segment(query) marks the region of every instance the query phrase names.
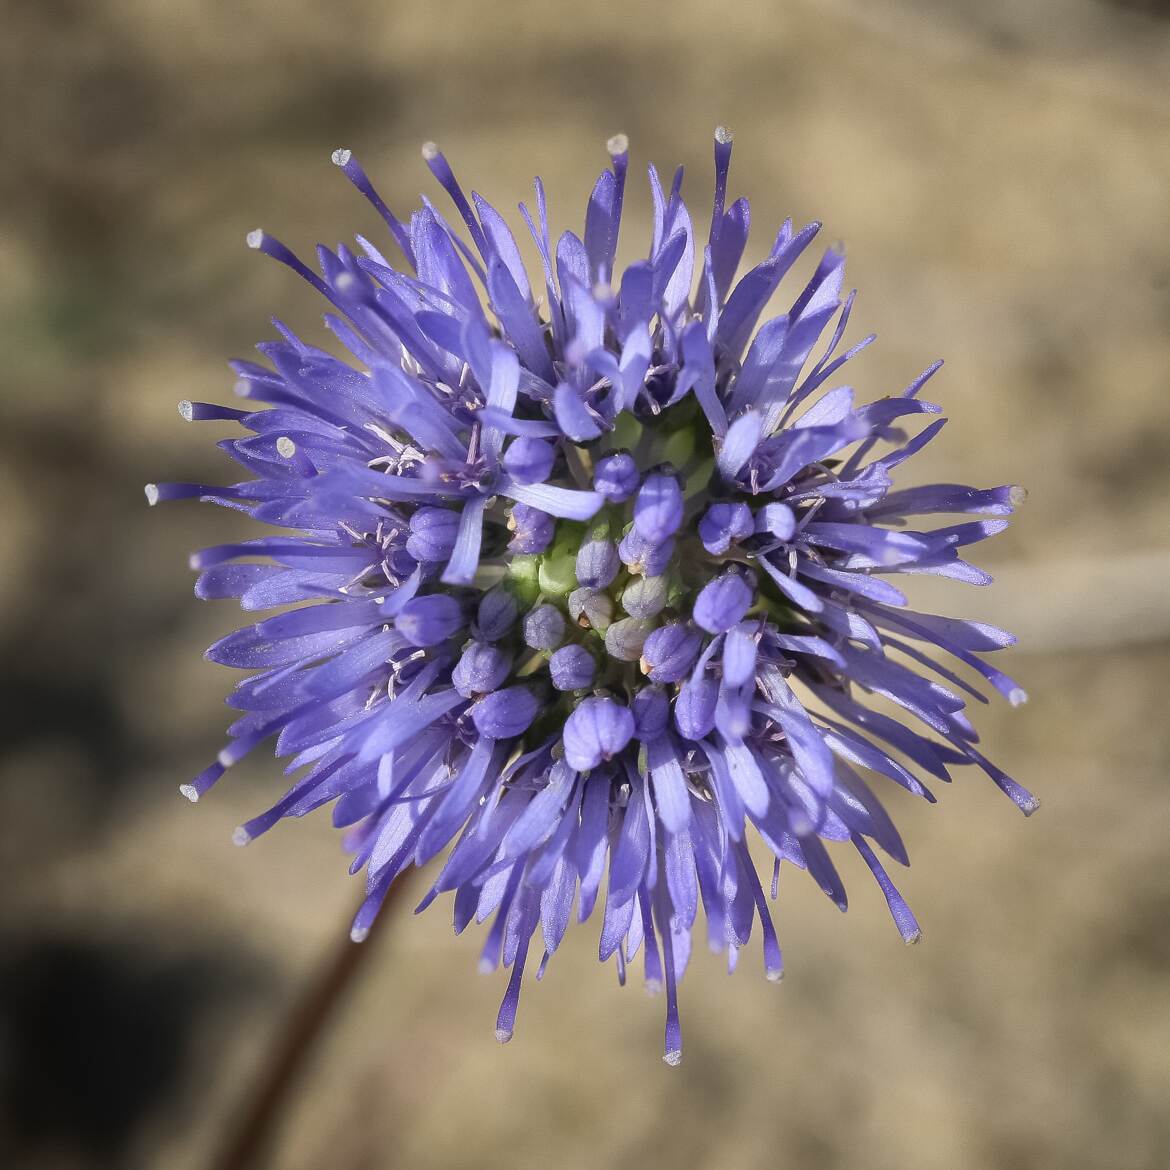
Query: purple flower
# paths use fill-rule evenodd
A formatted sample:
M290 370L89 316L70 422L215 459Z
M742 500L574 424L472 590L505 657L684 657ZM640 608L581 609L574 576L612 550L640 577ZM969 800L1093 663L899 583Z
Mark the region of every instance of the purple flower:
M618 452L601 458L596 463L594 473L594 487L609 503L622 503L633 494L641 480L641 475L634 457L628 452Z
M512 551L524 554L537 554L545 551L552 542L555 531L555 520L552 516L536 508L518 502L513 509L510 526L515 532L508 546Z
M596 663L590 652L580 645L573 644L560 648L553 653L549 662L549 673L553 684L559 691L571 691L588 687L593 680L596 669Z
M406 542L406 552L418 562L446 564L455 547L461 516L456 512L447 508L425 506L417 509L412 515L409 523L410 535Z
M676 534L683 519L683 502L682 491L677 477L668 473L652 473L646 477L636 495L633 512L635 530L648 544L660 545Z
M465 624L460 606L452 597L438 594L421 597L416 597L406 603L398 613L395 622L395 628L410 645L417 647L431 647L436 646L454 636Z
M514 686L488 694L470 708L471 717L479 733L494 740L510 740L526 731L536 716L539 706L536 697L528 687Z
M520 436L511 443L504 454L503 465L508 473L518 484L527 485L544 482L549 476L555 462L556 448L546 440L530 437Z
M504 637L515 623L519 615L519 606L516 596L508 588L497 587L488 591L480 601L477 616L478 634L489 641L495 641Z
M492 693L505 682L511 671L512 657L506 650L494 644L481 642L470 642L452 671L452 683L463 698L475 698Z
M632 573L655 577L660 576L665 573L673 561L676 543L673 537L669 536L659 543L651 542L635 527L631 527L618 545L619 557Z
M660 683L680 683L691 670L700 653L703 641L701 633L685 624L676 622L656 629L647 638L643 647L641 659L642 670L652 681Z
M196 595L270 613L210 647L208 658L247 672L229 700L239 713L224 749L182 792L196 801L254 748L272 739L295 777L284 797L236 831L239 843L329 803L367 888L351 934L362 939L401 872L447 853L424 903L452 893L457 931L491 918L481 965L511 967L496 1034L509 1039L534 940L551 957L575 918L601 917L601 956L620 976L640 948L649 985L666 987L666 1061L682 1056L677 994L701 901L710 944L734 962L758 926L768 978L780 977L781 952L749 841L808 873L841 909L847 896L830 853L855 848L878 884L903 939L915 941L919 926L878 855L907 864L905 847L869 782L892 783L930 801L928 782L961 767L980 769L1027 814L1038 802L980 752L966 702L989 686L1017 705L1025 694L985 658L1013 641L992 625L913 610L896 582L905 573L987 584L965 551L1001 529L1023 492L943 484L894 488L895 473L940 434L944 421L922 395L937 363L898 394L860 403L838 374L873 338L842 349L855 297L841 298L845 258L835 247L804 261L819 225L782 225L759 264L741 273L750 217L746 199L728 200L729 132L715 134L715 197L709 228L650 167L653 225L649 250L622 273L614 268L629 162L624 136L610 140L611 166L596 180L581 234L552 230L542 185L524 219L543 270L534 282L508 222L479 195L466 196L444 155L429 143L423 157L454 211L444 215L429 201L399 220L346 149L333 160L384 220L387 239L319 251L316 271L262 230L247 242L296 273L324 299L337 353L311 345L282 324L257 361L234 362L239 407L182 403L183 418L240 424L226 448L244 472L236 485L149 484L149 502L198 497L243 511L266 527L253 538L196 553ZM783 316L763 317L773 294L799 264L802 290Z
M699 522L700 539L708 552L717 555L725 554L732 545L751 535L756 530L750 508L743 502L720 502L711 505Z
M576 580L583 586L596 589L604 589L611 585L621 569L621 562L616 545L609 538L599 537L590 537L581 546L576 557Z
M634 716L628 708L609 698L587 698L577 706L567 720L563 733L565 761L578 772L591 770L621 753L633 737L635 728Z
M556 648L564 638L566 623L562 611L552 604L542 604L530 611L525 617L523 623L524 642L532 649L549 650Z
M737 572L723 574L704 586L699 593L694 603L694 621L710 634L720 634L726 632L743 618L755 600L754 591Z

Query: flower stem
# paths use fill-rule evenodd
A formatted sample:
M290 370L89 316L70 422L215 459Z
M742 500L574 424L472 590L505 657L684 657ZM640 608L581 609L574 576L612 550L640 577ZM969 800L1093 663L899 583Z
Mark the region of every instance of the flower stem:
M400 878L391 888L369 937L358 945L343 931L280 1027L243 1098L242 1107L211 1167L215 1170L256 1170L264 1164L269 1146L307 1064L328 1024L336 1017L342 1001L355 984L357 976L381 932L376 929L402 899L411 882Z

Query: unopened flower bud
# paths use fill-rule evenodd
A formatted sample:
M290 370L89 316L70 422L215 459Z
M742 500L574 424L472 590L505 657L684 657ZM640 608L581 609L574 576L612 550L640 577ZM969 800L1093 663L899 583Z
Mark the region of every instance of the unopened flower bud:
M507 679L511 664L511 656L499 647L485 642L472 642L465 650L452 672L452 682L458 692L466 699L488 694L496 689Z
M582 586L569 594L568 605L570 616L582 628L591 628L603 633L607 630L611 623L614 609L612 598L606 593Z
M542 439L525 436L521 436L513 440L503 456L503 464L509 474L517 483L525 485L544 482L552 470L555 460L555 450L551 444Z
M742 620L754 601L753 590L739 574L733 572L724 574L705 585L696 599L694 607L694 620L702 628L712 634L723 633Z
M635 721L629 709L608 698L595 697L583 700L569 717L564 727L563 738L566 762L578 772L587 771L614 757L628 744L634 733Z
M754 519L748 506L743 503L720 502L711 505L700 520L698 528L700 538L706 550L714 555L721 555L727 552L733 543L744 539L754 532Z
M653 682L672 683L681 681L690 671L698 657L702 644L702 636L698 631L682 623L672 623L652 632L646 639L641 656L641 669Z
M596 666L593 656L582 646L571 644L556 650L552 655L549 662L549 669L553 684L558 690L565 691L579 690L590 685L594 677Z
M606 630L605 640L606 650L610 656L622 661L637 662L647 637L653 628L653 624L646 620L629 617L614 623Z
M637 465L632 455L627 452L617 452L603 457L596 462L594 473L594 488L612 503L624 502L638 486L639 476Z
M417 509L410 519L410 534L406 543L407 552L418 561L425 563L443 563L449 559L454 548L461 514L446 508L424 506Z
M548 650L556 648L563 640L565 632L565 620L560 610L550 604L545 603L536 607L525 616L523 623L523 635L526 644L533 649Z
M406 603L397 616L395 623L397 629L413 646L428 647L437 645L452 637L465 624L461 608L454 598L440 593L414 598Z
M641 576L631 581L622 594L622 606L630 616L642 618L652 618L663 610L668 602L669 584L667 578L660 576L649 577Z
M518 685L493 692L473 705L470 710L472 720L480 734L491 739L506 739L521 735L531 724L539 711L539 704L529 687Z

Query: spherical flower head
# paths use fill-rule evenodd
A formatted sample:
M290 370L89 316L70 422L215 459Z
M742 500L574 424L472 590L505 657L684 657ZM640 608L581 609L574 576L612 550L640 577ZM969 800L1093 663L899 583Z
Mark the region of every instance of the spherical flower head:
M746 199L728 200L731 133L715 134L715 196L708 230L683 202L681 170L667 189L649 168L654 223L648 249L623 272L615 264L630 159L624 135L609 140L610 162L589 195L583 232L553 233L543 191L524 217L544 271L533 281L508 221L477 194L468 198L441 150L428 143L423 158L454 211L448 218L431 201L399 220L348 149L333 160L386 223L387 240L320 250L317 272L262 230L247 242L302 277L328 305L326 323L346 357L306 343L284 324L257 361L234 362L238 407L183 402L184 419L240 425L244 434L223 444L246 473L236 485L149 484L149 502L195 497L237 508L268 527L261 536L195 554L196 595L271 612L211 646L211 660L250 672L233 691L231 740L182 792L197 801L252 749L273 738L295 777L285 797L236 831L240 843L329 803L368 890L351 935L364 938L398 875L447 851L424 903L452 893L457 931L491 918L480 966L511 966L496 1036L510 1038L534 941L549 961L574 919L601 916L601 954L622 980L639 950L649 987L666 989L665 1060L681 1058L678 994L701 901L710 945L733 966L758 929L768 978L782 973L780 946L750 843L809 873L838 907L847 901L832 853L851 847L871 871L903 939L915 942L920 928L878 855L907 864L906 849L871 785L894 783L923 799L957 767L979 768L1027 814L1037 801L982 754L965 703L986 684L1017 705L1022 688L984 659L1013 640L992 625L915 610L896 584L903 573L987 584L965 550L999 531L1022 498L1020 488L893 484L944 424L923 394L937 363L897 393L860 402L839 374L873 339L843 347L855 296L841 297L845 260L838 247L805 261L819 225L781 225L761 262L741 274L750 218ZM783 279L800 268L802 290L781 316L764 316Z

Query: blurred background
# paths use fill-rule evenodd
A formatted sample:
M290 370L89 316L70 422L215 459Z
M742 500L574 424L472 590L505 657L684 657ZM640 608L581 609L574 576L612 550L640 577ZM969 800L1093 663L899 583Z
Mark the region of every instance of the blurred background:
M574 932L543 983L526 989L515 1042L501 1049L492 1034L503 979L476 975L477 941L453 937L446 908L415 918L400 904L304 1070L260 1165L305 1170L675 1167L1155 1169L1170 1165L1170 878L1167 866L1170 483L1170 7L1162 0L814 0L587 4L265 0L6 0L0 52L0 502L0 1165L38 1170L210 1166L291 1011L331 959L361 893L324 813L236 850L231 830L281 791L279 767L258 753L195 808L175 791L220 748L230 673L202 661L201 648L238 621L231 606L195 603L186 553L241 531L232 513L188 503L148 510L141 484L156 479L227 481L214 424L184 425L176 401L231 398L227 361L270 335L273 312L311 333L322 307L293 276L243 247L244 233L261 224L301 251L382 228L328 159L335 146L352 147L400 215L433 188L417 146L437 139L465 181L508 210L544 175L557 230L578 225L609 134L628 132L636 166L686 164L692 207L708 205L712 127L736 128L731 191L753 199L755 261L784 217L825 220L826 240L845 239L860 296L850 336L882 335L852 374L862 394L895 392L938 355L949 363L932 386L954 421L911 475L1031 489L1019 521L980 558L1000 580L990 592L953 587L941 604L1016 628L1022 644L1000 660L1033 694L1027 707L980 712L989 753L1044 800L1028 822L982 778L964 774L934 809L889 797L915 864L901 883L928 935L922 947L904 949L867 874L842 858L854 903L842 917L802 874L787 873L777 916L789 977L769 985L753 951L733 978L700 950L682 989L686 1058L677 1071L661 1065L662 1006L595 963L597 922ZM622 248L631 259L648 235L648 196L632 186Z

